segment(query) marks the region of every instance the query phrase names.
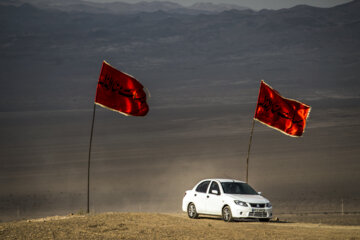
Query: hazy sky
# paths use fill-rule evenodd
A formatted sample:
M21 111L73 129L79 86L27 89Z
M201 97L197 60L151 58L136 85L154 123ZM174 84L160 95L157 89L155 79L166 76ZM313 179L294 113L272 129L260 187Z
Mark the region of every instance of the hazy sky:
M350 0L315 0L317 1L311 0L166 0L168 1L175 2L184 5L189 5L193 4L197 2L205 2L222 3L226 3L237 4L242 6L251 8L256 10L265 8L272 9L286 8L301 4L305 4L314 6L323 7L330 7L352 1ZM90 0L88 1L101 2L110 2L119 1L133 3L139 2L145 0Z

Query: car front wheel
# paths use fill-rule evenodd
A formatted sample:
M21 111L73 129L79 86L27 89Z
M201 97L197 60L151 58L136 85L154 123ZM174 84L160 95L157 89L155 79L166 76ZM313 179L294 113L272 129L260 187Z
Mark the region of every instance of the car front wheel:
M187 212L190 219L191 218L193 219L198 218L198 213L197 213L195 205L192 203L191 202L188 206Z
M233 221L233 219L230 207L229 206L225 206L222 211L222 217L225 222L229 222Z

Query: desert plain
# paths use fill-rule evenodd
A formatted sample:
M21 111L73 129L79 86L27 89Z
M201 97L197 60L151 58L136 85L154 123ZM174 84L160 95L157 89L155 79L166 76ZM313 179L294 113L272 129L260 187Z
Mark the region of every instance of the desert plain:
M305 219L298 216L283 216L284 221L279 218L275 219L268 223L263 223L255 221L239 221L227 223L219 218L215 218L203 217L199 219L189 219L186 214L164 213L102 213L103 214L57 216L44 218L25 220L0 224L0 235L1 239L116 239L281 239L340 239L353 240L360 239L359 215L355 216L337 216L333 220L337 218L342 225L336 225L336 222L331 222L325 223L317 222L316 217L308 215ZM355 218L358 225L347 225L353 223ZM325 216L321 216L322 221L327 221ZM295 218L298 222L294 222Z

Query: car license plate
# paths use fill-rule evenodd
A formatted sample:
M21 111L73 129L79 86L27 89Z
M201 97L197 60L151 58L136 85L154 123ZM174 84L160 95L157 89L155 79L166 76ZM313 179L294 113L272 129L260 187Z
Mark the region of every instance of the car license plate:
M265 212L265 209L252 209L253 212Z

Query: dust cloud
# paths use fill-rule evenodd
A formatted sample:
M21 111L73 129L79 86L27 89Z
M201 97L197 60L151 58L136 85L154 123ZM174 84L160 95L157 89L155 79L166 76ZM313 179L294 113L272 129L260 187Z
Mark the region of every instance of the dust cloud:
M131 118L97 107L96 113L91 164L91 212L113 211L181 212L181 201L185 191L192 188L197 182L204 178L226 178L245 179L245 162L249 138L253 103L238 105L193 107L175 109L163 108L155 108L144 118ZM360 112L343 104L342 113L348 111L347 119L335 121L338 111L321 108L321 110L313 109L303 138L290 138L256 122L250 159L249 183L274 203L274 212L301 211L339 211L341 199L345 199L346 211L357 211L357 203L360 196L353 188L359 180L357 158L360 148L357 139L360 129L356 120ZM75 110L73 111L52 111L1 113L1 154L2 164L0 181L1 193L1 218L5 220L30 216L40 216L82 211L86 209L87 158L92 110ZM328 115L331 123L324 122L324 114Z

